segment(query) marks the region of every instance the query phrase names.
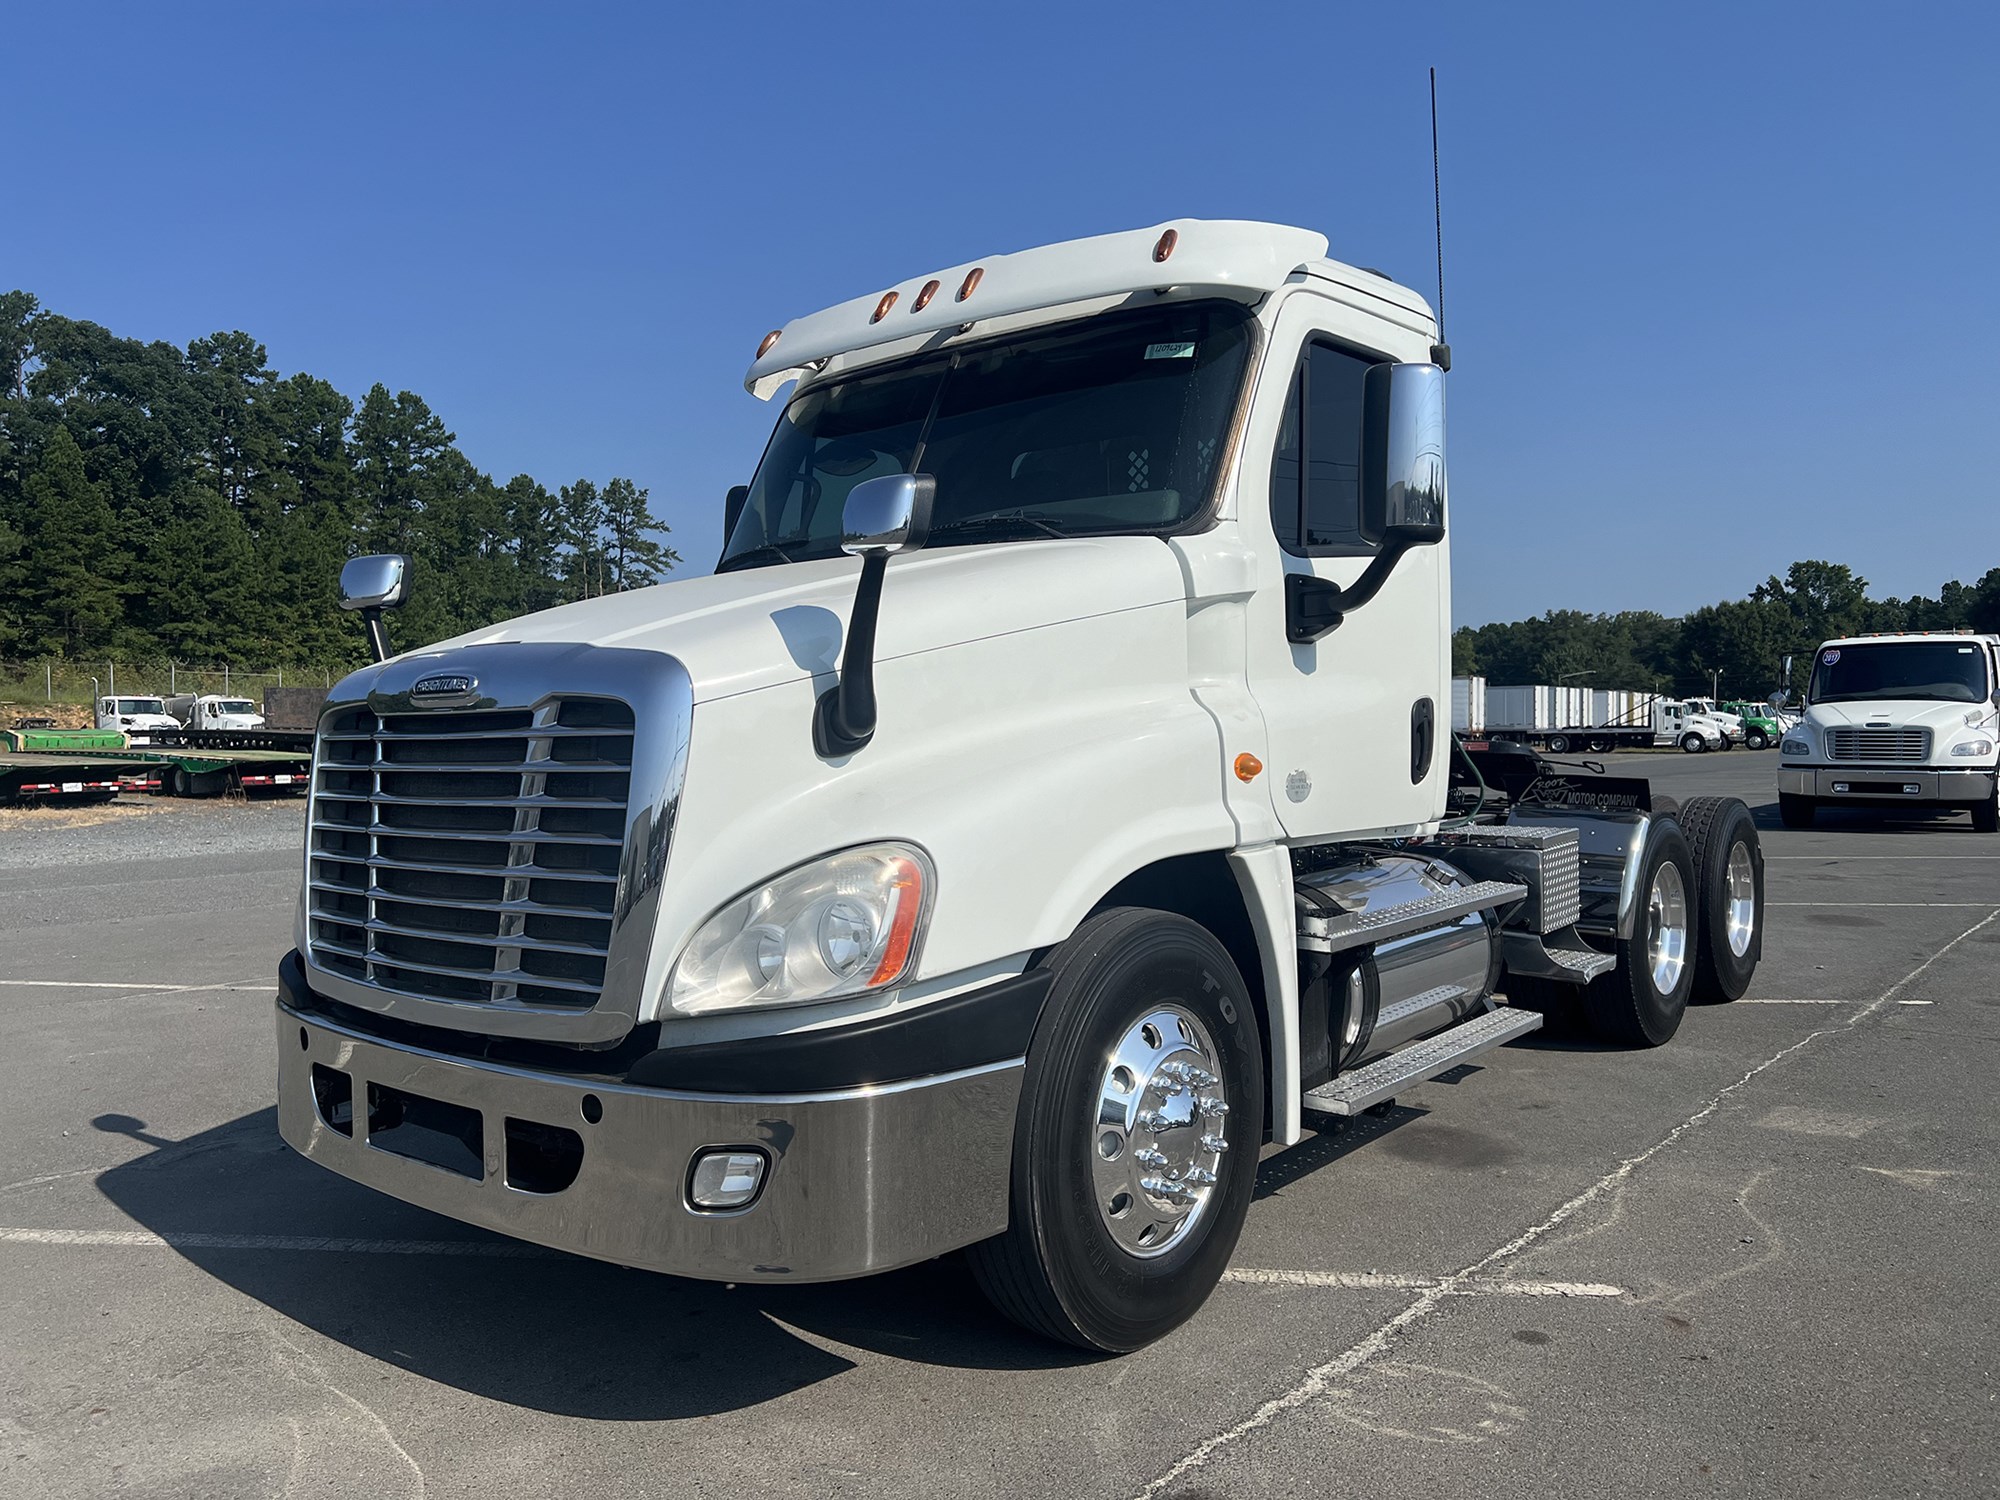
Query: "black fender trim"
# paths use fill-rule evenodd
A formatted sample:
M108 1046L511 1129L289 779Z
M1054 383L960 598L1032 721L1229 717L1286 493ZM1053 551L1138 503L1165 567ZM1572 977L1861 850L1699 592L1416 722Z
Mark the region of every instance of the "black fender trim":
M301 957L294 949L281 960L278 977L279 999L287 1006L387 1042L426 1051L572 1077L687 1092L763 1095L822 1092L952 1073L1021 1057L1027 1050L1052 981L1047 970L1033 969L961 994L869 1020L782 1035L660 1048L661 1023L642 1024L613 1049L593 1049L479 1034L406 1022L331 1000L310 990Z

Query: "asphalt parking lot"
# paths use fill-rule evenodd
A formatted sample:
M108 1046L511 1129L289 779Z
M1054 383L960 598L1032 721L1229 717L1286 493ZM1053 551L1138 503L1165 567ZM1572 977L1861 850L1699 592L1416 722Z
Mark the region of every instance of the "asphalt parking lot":
M1694 1010L1668 1048L1631 1053L1534 1036L1401 1098L1395 1110L1270 1156L1230 1278L1193 1323L1141 1354L1108 1362L1039 1344L992 1315L953 1260L858 1284L773 1289L680 1282L517 1246L367 1192L293 1157L274 1132L270 976L291 939L299 803L151 813L66 830L16 817L0 834L0 1377L7 1428L0 1491L21 1496L972 1495L1986 1495L1998 1490L1996 1094L1984 1070L2000 1037L2000 841L1967 822L1828 817L1809 833L1776 826L1773 754L1625 757L1670 793L1733 792L1756 808L1770 865L1764 966L1744 1001Z

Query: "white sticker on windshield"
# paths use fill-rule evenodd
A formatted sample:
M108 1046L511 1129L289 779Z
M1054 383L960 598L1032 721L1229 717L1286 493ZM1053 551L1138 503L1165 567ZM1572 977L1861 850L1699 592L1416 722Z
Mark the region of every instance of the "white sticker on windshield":
M1974 654L1975 648L1968 646L1962 646L1957 649L1958 654Z
M1822 653L1822 660L1824 664L1829 665L1837 664L1842 653L1837 649L1830 649Z
M1194 357L1197 345L1193 342L1178 342L1152 344L1146 347L1144 358L1148 360L1159 359L1178 359Z

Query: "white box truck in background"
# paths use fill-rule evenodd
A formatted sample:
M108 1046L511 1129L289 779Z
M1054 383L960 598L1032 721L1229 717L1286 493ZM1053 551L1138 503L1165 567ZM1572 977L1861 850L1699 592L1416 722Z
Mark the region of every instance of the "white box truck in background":
M1787 828L1811 827L1819 807L1844 805L1968 810L1976 831L2000 832L2000 637L1966 633L1870 634L1829 640L1814 653L1802 721L1786 730L1781 744L1778 783L1780 812Z
M1655 1046L1674 1035L1691 995L1741 996L1759 960L1763 911L1758 835L1740 801L1653 799L1644 781L1563 777L1524 749L1501 753L1528 773L1488 796L1443 721L1451 698L1443 347L1425 300L1382 276L1328 259L1324 235L1275 225L1185 220L938 269L794 321L764 338L745 384L765 398L796 382L749 486L730 491L716 574L584 601L380 661L335 686L320 717L295 948L278 967L278 1129L298 1152L355 1181L474 1224L620 1264L725 1281L817 1281L878 1272L960 1250L999 1309L1048 1337L1111 1352L1141 1347L1195 1312L1230 1261L1266 1143L1299 1143L1307 1111L1347 1116L1536 1027L1566 996L1604 1037ZM357 558L341 591L386 656L381 614L406 591L401 558Z

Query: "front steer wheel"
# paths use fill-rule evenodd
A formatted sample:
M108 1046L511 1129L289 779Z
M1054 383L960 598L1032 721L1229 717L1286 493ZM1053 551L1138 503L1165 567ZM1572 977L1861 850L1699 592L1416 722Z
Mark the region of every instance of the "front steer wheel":
M1265 1111L1260 1035L1246 985L1228 954L1208 931L1182 916L1122 907L1094 916L1046 959L1053 983L1028 1055L1015 1130L1008 1231L966 1252L978 1283L1002 1314L1050 1339L1115 1354L1138 1349L1171 1331L1200 1308L1229 1262L1250 1202Z
M1970 812L1974 830L1983 833L2000 833L2000 788L1996 788L1995 796L1972 806Z

